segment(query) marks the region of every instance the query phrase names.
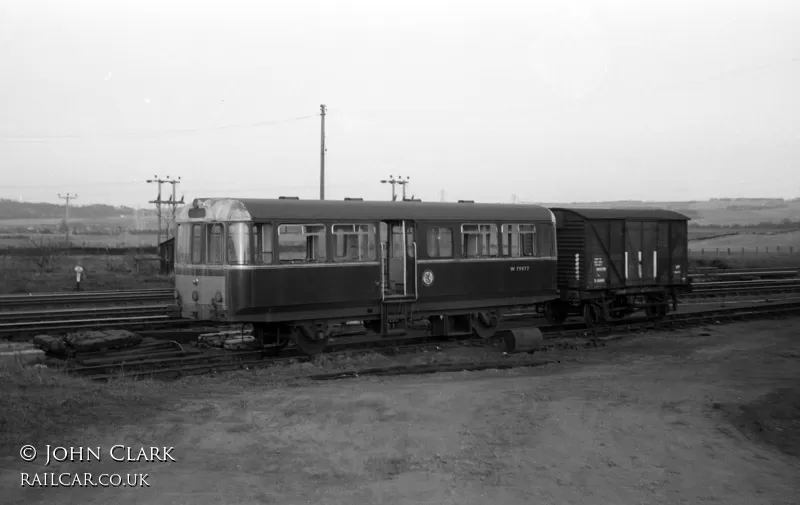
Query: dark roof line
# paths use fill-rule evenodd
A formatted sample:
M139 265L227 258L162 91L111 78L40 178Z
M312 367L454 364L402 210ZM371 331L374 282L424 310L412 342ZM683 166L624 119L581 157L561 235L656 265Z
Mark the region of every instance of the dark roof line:
M397 219L433 221L438 220L519 220L550 221L553 217L547 208L536 205L424 202L418 201L391 201L335 200L306 200L239 199L255 220L282 219Z
M677 212L669 210L657 208L582 208L554 207L549 210L556 212L562 211L575 214L589 220L617 219L636 220L682 220L686 221L691 220L691 218Z

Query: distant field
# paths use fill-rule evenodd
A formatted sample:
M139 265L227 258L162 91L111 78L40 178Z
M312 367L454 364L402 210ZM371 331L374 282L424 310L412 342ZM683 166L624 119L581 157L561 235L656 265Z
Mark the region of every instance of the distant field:
M74 270L75 264L81 264L85 271L85 278L81 288L85 290L113 290L170 287L174 277L158 274L159 262L156 258L138 261L131 257L93 256L53 256L47 265L40 267L36 262L41 258L32 258L8 256L0 256L0 293L25 293L74 291L76 287Z
M126 247L149 246L156 245L158 240L157 234L139 234L135 235L126 233L124 234L108 236L102 235L71 235L70 243L74 246L99 247L103 246L110 247ZM0 250L9 247L31 246L31 240L38 244L42 240L44 245L51 244L55 246L66 243L64 235L47 234L39 236L30 234L28 239L19 238L18 233L11 237L0 234Z
M800 230L787 233L775 233L771 234L761 233L753 233L743 232L733 235L711 238L704 240L692 240L689 245L691 250L722 248L737 248L740 252L742 247L746 249L754 249L758 246L761 251L768 247L772 250L779 246L783 249L788 250L789 246L794 246L795 250L800 249Z
M70 224L76 224L103 226L133 226L136 222L133 216L124 216L122 217L111 217L99 219L95 218L70 218ZM24 219L0 219L0 229L9 227L30 226L38 226L59 225L63 220L63 218L26 218ZM156 217L148 216L141 219L146 226L157 226L158 221Z
M697 228L689 226L688 231L689 240L694 241L709 238L715 238L723 235L727 236L744 233L747 234L784 234L792 232L797 230L791 230L769 227L747 228L710 227Z

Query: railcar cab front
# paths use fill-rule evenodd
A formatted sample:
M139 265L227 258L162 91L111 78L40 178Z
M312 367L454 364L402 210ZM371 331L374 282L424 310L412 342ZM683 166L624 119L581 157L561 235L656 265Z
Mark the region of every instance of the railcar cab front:
M249 265L253 263L253 252L251 246L251 235L253 227L250 223L238 222L191 222L177 224L177 243L175 261L175 275L176 291L182 317L198 320L225 322L231 322L231 289L228 272L230 266Z

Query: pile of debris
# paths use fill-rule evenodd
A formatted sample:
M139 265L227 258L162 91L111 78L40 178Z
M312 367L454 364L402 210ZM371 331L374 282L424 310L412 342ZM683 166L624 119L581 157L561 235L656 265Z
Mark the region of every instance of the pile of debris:
M102 331L98 330L76 332L61 336L37 335L33 341L34 345L49 355L67 358L76 356L78 354L104 352L135 347L142 343L142 337L131 331L120 329Z
M234 350L259 348L260 344L252 334L252 329L244 330L229 330L210 333L205 333L198 336L194 346L201 348L208 348L210 347Z

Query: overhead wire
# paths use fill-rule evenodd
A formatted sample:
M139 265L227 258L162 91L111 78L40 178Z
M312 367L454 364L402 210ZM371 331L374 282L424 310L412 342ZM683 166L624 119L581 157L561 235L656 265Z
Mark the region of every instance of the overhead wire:
M240 128L253 128L297 121L317 117L315 115L302 116L278 120L264 121L252 123L224 125L220 126L188 128L179 129L179 128L140 132L118 132L72 135L4 135L0 136L0 140L5 141L28 141L32 142L52 140L99 138L138 138L157 137L165 135L176 134L199 133L207 131L216 131Z

